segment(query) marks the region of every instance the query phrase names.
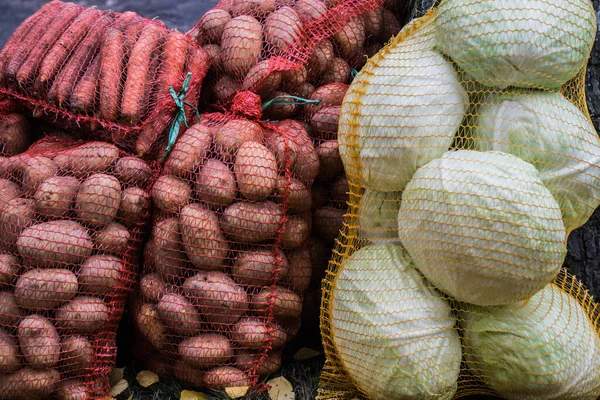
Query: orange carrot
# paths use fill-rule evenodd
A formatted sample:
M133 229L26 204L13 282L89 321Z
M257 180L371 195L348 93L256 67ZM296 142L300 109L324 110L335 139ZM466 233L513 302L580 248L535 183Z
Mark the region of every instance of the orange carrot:
M76 86L71 96L70 103L71 109L84 114L93 111L94 103L96 96L100 66L100 56L97 54L87 69L84 75Z
M124 50L123 35L118 29L114 28L107 33L101 46L100 55L101 62L100 73L100 115L105 119L109 121L116 121L119 115L120 93L122 70L122 66L124 59Z
M182 84L183 72L186 59L188 44L184 35L179 32L173 31L169 33L166 39L163 52L163 61L160 68L155 87L158 99L165 97L170 97L169 91L169 87L173 86L176 91L180 91L181 87L175 87L176 84Z
M201 47L197 47L190 50L188 61L186 65L185 72L192 72L192 86L186 96L186 102L187 102L197 107L199 100L201 88L201 84L206 74L208 67L208 58L206 52ZM188 123L190 126L196 122L195 111L188 106L186 109L186 116Z

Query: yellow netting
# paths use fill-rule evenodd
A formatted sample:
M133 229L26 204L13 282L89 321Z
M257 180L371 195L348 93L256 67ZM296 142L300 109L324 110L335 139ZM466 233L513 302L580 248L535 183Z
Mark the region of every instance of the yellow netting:
M508 0L501 2L481 0L448 0L410 24L365 65L350 87L341 110L338 137L350 190L347 214L323 286L321 328L327 359L319 387L319 399L452 399L474 394L488 394L510 399L597 399L600 395L600 313L597 305L575 277L562 270L568 234L585 223L600 204L600 141L588 114L584 89L585 69L597 27L591 1Z

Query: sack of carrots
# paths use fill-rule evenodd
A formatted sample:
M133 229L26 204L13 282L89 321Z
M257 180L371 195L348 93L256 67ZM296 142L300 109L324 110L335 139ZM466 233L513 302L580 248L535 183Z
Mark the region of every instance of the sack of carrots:
M154 143L174 122L183 124L183 114L193 121L196 114L191 107L185 107L184 103L196 106L202 81L208 67L205 52L182 33L169 30L161 21L145 19L133 12L118 13L83 7L70 3L53 0L42 7L16 29L0 53L0 95L19 101L33 111L34 116L51 120L60 128L77 130L83 135L113 142L142 156L150 152Z

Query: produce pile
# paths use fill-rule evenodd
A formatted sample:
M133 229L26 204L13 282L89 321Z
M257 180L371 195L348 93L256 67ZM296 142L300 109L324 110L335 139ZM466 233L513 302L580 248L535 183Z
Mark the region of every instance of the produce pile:
M568 234L586 223L600 203L600 141L586 111L584 89L585 68L598 26L590 0L564 1L548 0L516 1L443 0L437 8L406 26L396 38L370 60L349 86L340 110L338 145L350 188L348 217L324 283L324 309L321 318L327 361L320 386L320 399L389 398L450 399L472 394L489 394L508 399L597 399L600 395L600 342L597 307L576 279L562 270Z

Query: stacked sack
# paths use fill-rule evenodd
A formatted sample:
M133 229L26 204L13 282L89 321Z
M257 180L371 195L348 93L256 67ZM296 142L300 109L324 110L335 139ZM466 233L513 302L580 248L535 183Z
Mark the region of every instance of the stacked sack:
M126 154L113 145L102 142L84 142L48 137L35 143L23 153L3 158L0 167L0 282L0 399L35 398L82 399L104 397L109 393L108 374L114 364L116 355L116 332L128 293L134 286L144 227L149 216L150 196L148 191L154 172L149 164Z
M16 100L33 111L35 116L44 118L64 129L75 130L80 137L88 136L113 142L141 156L153 151L156 142L175 120L178 108L169 91L171 87L193 105L197 103L202 80L208 67L205 53L182 33L168 30L161 21L145 19L132 12L118 13L82 7L75 4L52 0L27 19L17 28L0 53L0 93L10 99ZM193 119L194 113L191 108L185 111L189 119ZM190 71L191 78L184 81Z
M458 398L470 394L489 394L508 399L597 399L600 393L600 342L597 305L576 280L560 269L567 253L566 240L570 232L584 224L600 204L600 142L587 113L584 92L585 67L598 28L590 1L509 1L443 0L437 8L406 26L401 34L369 61L350 86L340 112L339 135L340 151L350 186L348 220L342 232L324 284L322 327L327 363L319 387L320 399Z

